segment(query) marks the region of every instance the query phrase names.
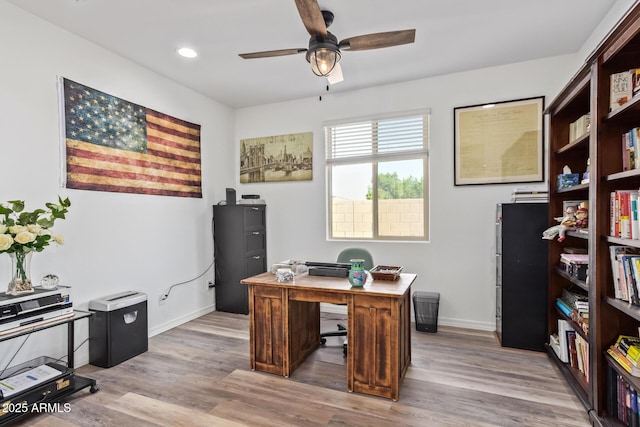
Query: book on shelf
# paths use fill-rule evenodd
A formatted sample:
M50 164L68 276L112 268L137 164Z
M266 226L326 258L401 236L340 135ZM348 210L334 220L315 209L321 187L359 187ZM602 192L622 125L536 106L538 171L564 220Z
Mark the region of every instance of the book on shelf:
M557 349L556 354L561 361L565 363L569 363L569 346L567 338L567 331L574 331L573 327L564 319L558 319L558 331L557 335L558 339L558 345Z
M629 255L636 255L640 254L640 249L632 246L612 245L609 247L614 289L614 297L621 300L629 301L628 288L621 257Z
M582 281L586 281L588 273L589 255L587 254L573 254L561 253L560 258L560 268L573 278Z
M608 365L606 380L606 411L608 415L619 420L622 425L636 427L639 425L640 419L639 409L640 397L633 384L628 381L613 368Z
M620 349L613 345L606 351L618 364L620 366L627 372L631 375L635 377L640 377L640 368L632 364L620 350Z
M622 142L622 169L625 171L640 168L640 148L638 139L640 128L634 128L622 134L621 144Z
M569 143L581 137L590 131L590 112L580 117L575 121L570 123L569 128Z
M639 256L631 255L623 255L619 256L622 267L621 274L624 274L624 283L626 287L626 292L627 301L635 305L639 305L638 294L638 290L637 281L638 275L636 271L636 262Z
M625 355L630 362L636 366L640 365L640 337L636 337L627 335L620 335L617 339L614 345Z
M584 332L588 334L589 307L588 294L582 289L574 286L569 289L564 288L560 299L563 304L565 309L570 309L572 313L568 314L563 310L564 313L571 317L572 320L577 323Z
M639 93L640 93L640 68L630 69L630 71L632 82L632 96L634 96Z
M630 100L633 94L633 82L630 70L617 73L610 74L610 111L613 111L625 104Z
M633 191L630 196L631 228L631 239L637 240L640 239L640 219L638 210L639 196L639 191Z
M585 376L588 383L590 376L589 365L589 345L588 341L579 335L576 336L576 341L578 349L579 360L580 364L579 369Z
M617 190L610 193L611 200L610 201L610 236L627 239L640 239L640 213L638 209L640 204L639 202L640 198L638 190Z
M588 293L584 290L578 287L572 286L571 288L567 288L563 289L561 298L570 306L575 308L583 304L588 304Z
M556 299L556 304L558 307L566 316L571 317L573 309L565 303L561 298Z
M576 334L575 330L573 331L567 331L567 339L569 347L569 365L573 368L579 369L578 354L576 343Z

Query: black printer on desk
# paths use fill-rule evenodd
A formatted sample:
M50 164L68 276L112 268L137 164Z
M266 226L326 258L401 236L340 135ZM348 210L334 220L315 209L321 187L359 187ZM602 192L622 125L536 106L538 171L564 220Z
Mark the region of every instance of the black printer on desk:
M310 262L305 263L308 267L308 274L311 276L340 277L344 278L348 277L351 264L343 263Z

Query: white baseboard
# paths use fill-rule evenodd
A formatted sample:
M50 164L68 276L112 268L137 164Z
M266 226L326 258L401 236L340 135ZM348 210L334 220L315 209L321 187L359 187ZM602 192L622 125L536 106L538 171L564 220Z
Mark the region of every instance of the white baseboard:
M459 319L443 318L438 318L438 325L448 326L469 329L484 331L488 331L492 332L496 330L496 326L495 322L482 322Z
M215 305L210 305L194 312L188 313L182 316L173 319L168 322L159 325L149 329L149 337L152 337L166 331L202 316L211 312L215 311Z

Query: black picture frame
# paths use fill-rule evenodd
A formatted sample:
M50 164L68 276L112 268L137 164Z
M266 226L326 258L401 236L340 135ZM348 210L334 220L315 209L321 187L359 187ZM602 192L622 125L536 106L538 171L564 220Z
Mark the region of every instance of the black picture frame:
M545 182L544 159L545 148L544 127L544 96L494 102L454 108L454 186L496 184Z

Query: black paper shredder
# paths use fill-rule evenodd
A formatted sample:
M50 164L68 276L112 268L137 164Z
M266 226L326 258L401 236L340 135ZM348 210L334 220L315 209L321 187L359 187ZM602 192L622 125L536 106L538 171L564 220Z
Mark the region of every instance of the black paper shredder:
M89 301L89 309L93 314L89 321L89 352L90 364L101 367L109 368L148 350L148 329L147 306L147 294L133 291L127 291Z

